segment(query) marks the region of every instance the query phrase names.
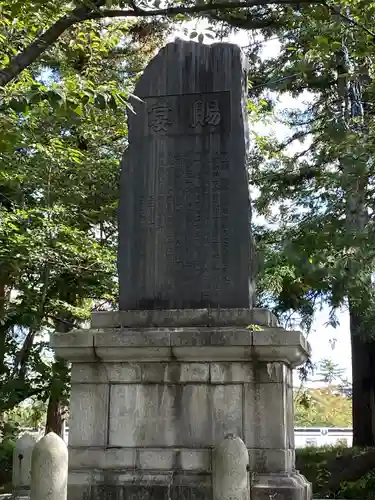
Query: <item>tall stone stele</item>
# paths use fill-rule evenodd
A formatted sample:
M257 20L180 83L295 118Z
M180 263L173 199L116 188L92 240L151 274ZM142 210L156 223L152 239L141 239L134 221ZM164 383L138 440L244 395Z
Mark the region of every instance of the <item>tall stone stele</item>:
M252 308L253 256L250 229L250 206L246 168L247 143L246 108L247 71L243 54L237 46L229 44L204 45L193 42L177 41L164 47L146 68L135 89L134 112L129 113L129 146L121 166L118 263L120 287L119 312L93 313L91 329L52 335L51 343L58 355L72 363L72 383L69 430L69 473L68 500L129 498L133 500L210 500L215 496L246 496L249 487L251 500L310 499L310 485L294 468L292 368L302 363L309 354L309 347L300 332L282 330L268 311ZM248 451L248 483L242 457L236 475L223 471L223 477L240 477L241 485L222 482L217 474L217 452L227 435L237 436ZM220 462L220 467L235 467L235 457Z

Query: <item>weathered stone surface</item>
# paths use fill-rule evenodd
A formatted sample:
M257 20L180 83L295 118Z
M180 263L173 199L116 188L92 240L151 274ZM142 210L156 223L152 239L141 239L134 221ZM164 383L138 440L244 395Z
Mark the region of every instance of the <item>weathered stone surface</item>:
M0 494L0 500L29 500L30 498L30 497L29 493L24 495L6 494Z
M134 384L130 385L112 385L111 390L111 403L109 419L109 446L128 446L132 447L141 446L157 447L162 446L174 446L176 439L176 416L173 403L176 397L176 386L171 386L160 384L147 385Z
M69 445L74 447L85 446L100 446L106 444L108 423L108 406L109 384L72 384L70 400L71 414L70 418Z
M248 451L243 441L238 437L232 436L228 436L218 445L214 448L212 459L213 485L213 500L247 500L250 496L249 480L247 468L248 464Z
M272 474L253 474L251 489L251 498L255 500L268 500L273 497L282 500L311 500L311 489L306 479L298 473L296 472L289 474L276 473Z
M34 434L25 433L17 440L13 454L12 481L13 488L15 493L19 495L19 491L30 489L31 479L31 462L32 452L38 439Z
M291 473L294 466L294 455L293 450L289 449L249 449L249 468L251 472L266 473Z
M228 433L242 434L242 389L241 385L212 386L204 384L191 384L184 385L162 384L148 384L114 385L111 389L111 401L109 427L109 446L190 447L210 447Z
M228 383L240 382L245 383L283 383L289 385L291 388L291 369L283 363L277 362L270 362L268 363L256 360L251 360L253 361L210 363L210 382L223 384Z
M293 399L294 397L293 389L292 385L286 387L285 392L286 402L285 400L286 422L287 432L289 440L289 448L294 450L295 446L294 422L294 403Z
M140 467L144 470L171 470L175 469L177 465L176 460L176 452L172 449L157 449L159 450L151 449L147 449L143 450L138 450L138 458Z
M122 363L118 362L100 363L77 363L72 366L71 379L73 384L76 383L99 384L104 383L123 383L148 382L152 383L165 382L178 383L201 382L208 382L210 375L210 367L209 363L179 363L175 362L165 363L158 362L148 363Z
M243 327L231 328L227 327L209 328L187 328L181 329L175 329L170 338L171 344L173 346L185 346L224 345L238 345L251 346L252 344L253 334L251 330Z
M105 470L109 469L122 470L133 470L138 467L140 467L145 470L149 469L154 470L168 470L177 469L192 472L211 472L211 449L165 448L125 448L115 447L111 448L105 447L78 447L80 448L69 447L69 468L72 470L98 469Z
M45 436L35 445L32 455L31 482L31 487L30 500L67 500L68 462L68 451L65 442L58 436L51 432Z
M252 303L251 266L250 208L246 165L247 146L246 105L246 65L244 57L238 46L229 44L206 45L178 40L162 49L145 70L134 91L143 100L134 102L135 113L129 113L129 146L122 163L119 217L119 244L118 263L120 287L120 309L175 309L211 307L232 308L248 308Z
M177 383L200 382L208 382L209 378L210 366L208 363L144 363L141 365L142 373L142 382L167 382Z
M222 384L238 382L242 383L247 382L254 382L254 371L252 363L248 362L222 362L218 363L210 363L210 382L214 384Z
M71 370L71 383L83 383L96 384L114 382L140 382L142 379L142 365L139 363L74 363Z
M118 469L134 469L137 463L136 456L136 449L128 448L101 448L97 447L77 448L70 447L69 448L69 468L73 470L76 469Z
M94 338L95 352L99 359L117 362L116 361L137 359L139 361L153 361L166 360L171 357L170 346L171 342L170 337L171 332L166 328L137 329L125 330L115 329L105 329L99 330L95 333Z
M303 363L311 353L311 347L301 332L297 331L289 331L279 327L275 328L266 328L262 331L258 331L254 332L253 339L254 354L262 360L277 361L285 362L287 360L286 364L295 367Z
M207 472L211 471L211 450L187 449L181 449L180 452L180 465L182 470L193 471L202 471Z
M75 331L69 334L72 341L70 348L64 336L58 335L55 339L52 335L54 349L63 358L76 363L106 361L114 363L123 361L154 362L180 361L185 362L258 360L268 362L280 362L293 367L298 366L310 355L310 346L299 332L287 331L282 328L265 327L260 331L254 331L244 326L227 326L193 327L114 328L83 331ZM84 332L83 341L78 337Z
M55 332L50 335L50 346L58 356L64 359L68 359L72 362L80 362L95 361L96 358L93 346L94 344L94 330L81 330L73 330L67 333L63 333Z
M91 323L92 328L118 328L151 327L155 326L162 327L210 326L246 326L254 324L270 327L277 327L277 320L276 316L266 309L258 308L208 309L189 309L145 310L100 311L92 312Z
M103 311L93 312L91 318L91 324L92 328L115 328L124 327L128 328L141 327L151 327L153 326L166 327L203 326L208 326L210 309L168 309L166 310L124 310L109 312Z
M246 384L244 389L245 395L244 409L245 417L245 421L244 425L245 433L244 439L248 448L277 449L285 449L290 448L290 438L287 426L286 411L286 387L284 384L272 383L264 384Z
M146 464L155 469L165 469L165 463L172 463L171 469L175 467L182 470L210 472L211 468L211 451L207 449L193 449L161 448L157 450L153 449L121 448L117 447L109 448L87 447L74 448L69 447L69 466L71 470L78 469L134 469L142 461L143 467L147 468ZM294 464L294 451L290 449L279 450L273 449L249 449L249 469L253 472L269 473L282 472L291 472ZM155 461L149 460L149 455L144 456L146 451L152 451L152 457L156 456Z
M133 481L133 483L129 480L128 484L123 484L118 477L115 481L107 478L105 482L91 485L79 485L73 484L69 486L68 495L69 500L86 500L90 499L101 500L201 500L212 500L212 486L205 484L200 484L196 477L193 478L193 484L173 484L173 480L170 479L173 474L168 474L168 479L171 484L159 484L154 480L157 478L149 479L149 484L145 481L139 482Z

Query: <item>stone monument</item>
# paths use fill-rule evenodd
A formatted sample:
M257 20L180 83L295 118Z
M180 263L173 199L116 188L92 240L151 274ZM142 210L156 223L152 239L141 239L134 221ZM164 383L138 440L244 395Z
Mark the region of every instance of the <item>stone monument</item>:
M14 497L20 497L28 494L30 490L31 478L31 459L33 450L38 440L37 436L35 434L25 433L17 440L13 454L12 471L12 479L13 493Z
M135 114L129 115L129 151L124 157L122 167L119 230L119 248L118 263L120 287L120 310L214 308L248 308L251 302L250 207L246 165L247 147L247 126L245 60L237 47L223 44L210 47L201 44L177 42L169 45L148 65L135 90L142 101L134 103Z
M246 63L240 48L230 44L205 45L193 42L177 41L163 48L145 70L135 89L134 113L129 113L129 147L122 162L118 262L120 289L119 312L93 312L90 329L54 334L50 341L57 355L72 362L72 383L69 430L69 471L68 500L100 499L211 500L214 495L246 495L247 483L243 475L243 456L239 462L241 486L218 481L215 453L228 435L238 437L247 449L250 497L254 500L285 499L310 499L310 485L294 468L292 368L302 363L310 352L302 333L280 329L271 313L252 307L253 257L250 228L250 206L246 168L247 140L246 113ZM235 463L222 459L221 466Z

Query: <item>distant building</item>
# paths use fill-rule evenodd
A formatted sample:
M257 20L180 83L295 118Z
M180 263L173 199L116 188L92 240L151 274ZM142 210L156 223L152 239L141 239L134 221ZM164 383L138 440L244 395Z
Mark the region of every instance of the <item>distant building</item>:
M330 446L341 445L351 447L353 439L352 428L318 428L314 427L308 428L299 428L295 428L295 448L301 448L311 446Z

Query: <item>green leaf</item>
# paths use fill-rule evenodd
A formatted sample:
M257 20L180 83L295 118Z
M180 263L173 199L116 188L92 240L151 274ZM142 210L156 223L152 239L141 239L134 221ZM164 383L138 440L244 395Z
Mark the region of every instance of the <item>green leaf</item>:
M9 107L18 113L25 113L28 108L28 102L26 98L24 97L17 97L19 98L13 97L9 102Z
M106 95L102 94L97 94L95 98L95 105L100 109L105 109L107 105L107 102Z

